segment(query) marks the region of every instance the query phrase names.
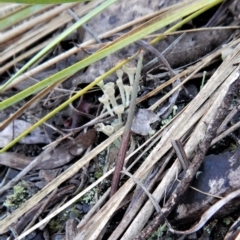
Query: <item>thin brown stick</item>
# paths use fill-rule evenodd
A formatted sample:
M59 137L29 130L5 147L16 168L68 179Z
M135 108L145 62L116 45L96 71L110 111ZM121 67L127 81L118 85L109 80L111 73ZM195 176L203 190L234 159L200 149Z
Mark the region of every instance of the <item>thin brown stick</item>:
M120 147L114 172L112 182L110 194L110 197L114 195L118 188L119 183L122 169L123 168L124 160L126 156L126 152L128 147L129 140L131 135L131 127L133 119L136 104L136 100L138 91L139 79L140 81L142 65L144 51L142 49L139 54L139 58L137 68L135 79L133 87L133 91L132 93L128 116L126 124L122 138Z
M188 168L189 164L189 162L185 152L182 144L180 140L172 140L171 142L177 156L179 160L180 161L183 168L185 171Z
M143 183L136 178L129 172L128 173L127 169L123 168L122 172L126 175L133 179L136 184L143 190L150 200L155 208L156 212L160 214L161 210L160 206L159 205L152 195L144 185Z

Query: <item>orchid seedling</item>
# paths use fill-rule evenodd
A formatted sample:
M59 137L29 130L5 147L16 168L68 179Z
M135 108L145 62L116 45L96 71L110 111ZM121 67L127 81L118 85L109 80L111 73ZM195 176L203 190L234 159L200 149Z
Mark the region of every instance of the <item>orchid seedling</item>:
M115 84L113 82L110 82L106 83L103 87L104 90L103 91L110 88L111 89L115 87Z
M177 113L178 107L175 105L174 105L172 111L173 111L173 115L174 117Z
M123 105L119 105L114 107L114 111L118 116L119 123L122 124L122 115L124 111L124 106Z
M122 101L123 106L126 107L127 105L125 99L124 89L123 84L122 78L123 74L123 71L120 69L116 71L117 77L118 75L118 80L116 82L118 86L120 93Z
M122 121L120 124L119 121L120 120L116 119L112 121L114 122L111 123L111 125L114 129L115 132L119 130L123 125Z
M126 66L125 64L123 67L122 66L124 72L127 73L129 80L131 86L133 86L134 78L134 74L135 74L137 69L134 67L131 68Z
M117 105L115 94L115 88L113 87L108 87L108 88L104 90L104 93L109 96L109 99L111 103L112 107L118 106Z
M130 96L133 89L133 87L128 85L124 85L124 88L126 96L126 103L125 101L126 106L129 106L130 102Z
M102 132L108 136L111 136L114 132L114 127L113 127L110 125L105 125L102 123L101 123L97 125L97 131L101 131Z
M111 116L114 116L114 114L111 108L110 107L109 100L109 96L106 94L103 95L103 96L99 98L99 101L104 104L104 108L107 109L107 110Z

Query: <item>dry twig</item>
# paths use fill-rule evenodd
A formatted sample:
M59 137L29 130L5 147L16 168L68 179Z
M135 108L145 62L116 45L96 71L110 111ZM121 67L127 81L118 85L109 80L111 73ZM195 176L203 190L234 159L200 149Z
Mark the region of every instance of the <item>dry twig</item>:
M142 64L144 51L142 49L139 54L139 58L136 75L135 78L131 100L128 116L126 124L122 138L121 144L120 146L113 178L112 183L110 194L112 197L117 190L120 178L122 167L123 169L124 160L125 158L128 145L131 134L131 127L135 109L139 82L141 75Z

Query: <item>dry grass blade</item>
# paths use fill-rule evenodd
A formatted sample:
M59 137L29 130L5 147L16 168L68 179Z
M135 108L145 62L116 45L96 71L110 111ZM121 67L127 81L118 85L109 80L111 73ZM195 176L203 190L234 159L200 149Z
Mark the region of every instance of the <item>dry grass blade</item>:
M43 11L47 11L48 9L53 7L53 5L35 5L31 6L23 5L19 5L23 7L19 9L16 9L19 11L15 12L11 12L11 16L6 16L0 20L0 30L2 31L20 23L21 21L25 21L30 17L34 17L34 15L42 13Z
M14 3L10 4L6 3L0 3L1 8L0 13L0 19L3 19L22 9L26 8L29 5L18 4Z

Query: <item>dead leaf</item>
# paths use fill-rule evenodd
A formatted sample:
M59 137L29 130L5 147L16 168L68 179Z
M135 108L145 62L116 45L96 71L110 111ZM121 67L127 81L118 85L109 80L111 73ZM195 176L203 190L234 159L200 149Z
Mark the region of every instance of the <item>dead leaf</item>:
M92 145L95 139L96 135L96 130L92 129L87 132L76 137L74 141L70 140L66 143L55 148L49 153L47 151L46 155L44 151L41 156L37 156L41 160L37 164L33 169L54 169L63 166L71 161L74 157L78 156L87 148ZM26 157L25 155L11 152L7 152L0 154L0 164L3 165L8 166L15 169L22 169L26 167L30 163L35 159L32 157Z
M139 134L145 136L154 132L150 125L151 124L159 120L159 118L152 110L144 109L139 109L139 110L134 119L132 124L131 131L137 134Z
M0 147L2 148L4 147L8 144L15 138L32 126L33 125L25 121L17 119L10 123L5 129L0 132ZM35 144L39 143L48 144L49 142L49 140L43 131L39 128L39 127L35 129L25 137L20 140L19 143L26 144Z

